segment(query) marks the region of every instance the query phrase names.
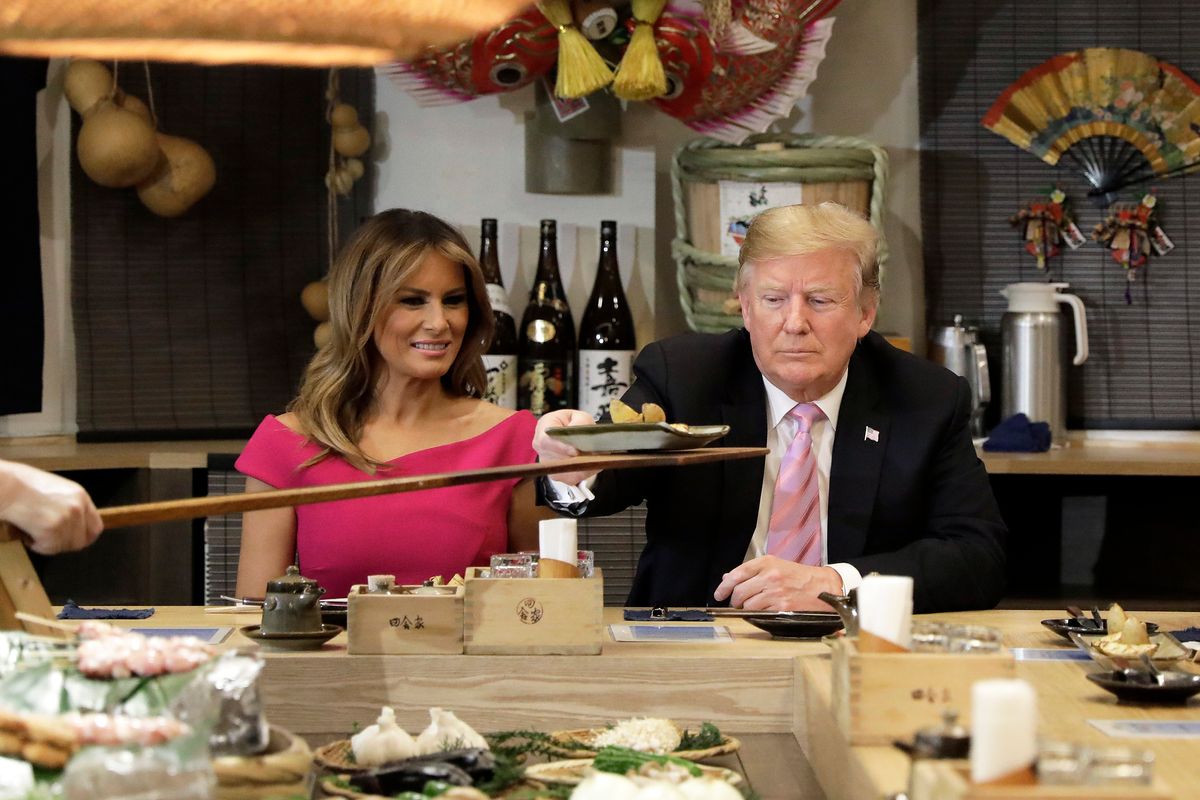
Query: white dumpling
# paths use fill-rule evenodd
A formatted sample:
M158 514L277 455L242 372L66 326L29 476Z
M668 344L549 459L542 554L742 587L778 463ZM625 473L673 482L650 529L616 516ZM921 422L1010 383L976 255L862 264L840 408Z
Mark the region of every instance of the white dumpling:
M635 800L638 794L638 786L628 778L613 773L597 772L583 780L572 792L570 796L571 800Z
M704 778L693 778L679 785L679 790L687 800L743 800L742 795L731 785L723 780Z
M474 748L489 749L486 740L469 726L458 718L453 712L434 707L429 709L431 721L429 725L418 737L416 741L417 750L421 755L462 748Z
M397 725L394 710L390 707L383 707L375 724L369 726L351 738L351 746L356 762L363 766L376 766L412 757L418 754L418 745L409 734Z
M665 782L657 781L653 783L641 786L633 800L687 800L687 798L676 785Z

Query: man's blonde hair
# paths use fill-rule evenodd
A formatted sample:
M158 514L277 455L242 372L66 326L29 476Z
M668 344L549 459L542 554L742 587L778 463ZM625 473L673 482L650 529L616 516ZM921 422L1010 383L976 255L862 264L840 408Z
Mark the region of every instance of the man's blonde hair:
M739 264L734 284L735 291L741 291L745 283L747 266L782 257L804 255L828 249L844 250L853 254L857 263L856 284L860 306L866 301L879 302L880 278L877 253L879 236L874 226L860 214L834 202L825 202L818 205L791 205L762 211L752 222L739 252Z

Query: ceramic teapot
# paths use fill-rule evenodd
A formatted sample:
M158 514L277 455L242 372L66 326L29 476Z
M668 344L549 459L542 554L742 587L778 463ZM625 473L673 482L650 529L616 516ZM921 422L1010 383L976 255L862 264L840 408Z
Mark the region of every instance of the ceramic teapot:
M268 582L260 630L263 635L270 635L320 632L323 628L318 599L326 592L314 580L300 576L298 567L290 565L285 575Z
M859 632L859 625L857 605L857 590L853 589L846 595L837 595L827 592L819 593L818 598L832 607L840 617L843 623L845 636L856 637Z

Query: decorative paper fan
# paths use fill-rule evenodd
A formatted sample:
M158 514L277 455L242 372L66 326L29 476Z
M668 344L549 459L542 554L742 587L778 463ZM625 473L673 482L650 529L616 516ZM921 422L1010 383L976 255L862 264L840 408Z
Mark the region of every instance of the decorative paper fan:
M1112 48L1092 48L1058 55L1028 71L1004 91L982 119L982 125L1053 166L1064 156L1095 187L1089 194L1111 203L1119 191L1128 185L1190 171L1200 165L1200 86L1176 67L1140 51Z

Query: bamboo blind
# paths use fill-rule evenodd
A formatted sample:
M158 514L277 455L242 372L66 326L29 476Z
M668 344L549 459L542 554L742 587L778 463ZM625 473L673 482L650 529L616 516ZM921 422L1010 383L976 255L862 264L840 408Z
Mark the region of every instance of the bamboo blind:
M298 304L301 287L324 274L327 256L325 221L329 126L324 121L326 71L320 70L152 64L150 71L161 130L196 140L212 153L218 177L212 192L180 218L162 219L146 211L132 190L103 189L86 178L75 162L72 167L72 281L78 369L78 415L81 440L248 435L265 414L282 410L294 394L299 376L312 351L313 322ZM369 70L346 70L341 77L342 98L358 107L360 118L369 124L373 115L373 79ZM338 201L342 231L349 232L369 211L370 171L351 198ZM126 92L148 99L142 64L121 64L117 79Z
M1192 78L1200 78L1200 50L1194 44L1194 32L1200 29L1200 4L1186 0L1007 0L984 2L919 0L919 86L921 137L922 219L928 324L948 323L957 312L980 327L989 352L993 383L992 425L998 420L1001 372L1000 320L1007 303L998 291L1010 282L1046 280L1022 246L1021 233L1007 222L1031 196L1058 183L1067 193L1085 236L1106 214L1086 197L1088 186L1067 166L1051 167L982 127L980 117L1007 86L1028 69L1056 54L1093 46L1134 48L1176 65ZM1200 304L1200 277L1189 274L1200 252L1200 180L1200 174L1156 182L1160 223L1177 248L1166 257L1153 257L1134 283L1132 306L1125 303L1126 276L1104 247L1093 242L1054 258L1047 267L1051 280L1068 282L1087 305L1091 355L1082 367L1069 367L1068 414L1071 428L1196 428L1200 423L1200 382L1196 378L1200 349L1200 323L1192 319Z

